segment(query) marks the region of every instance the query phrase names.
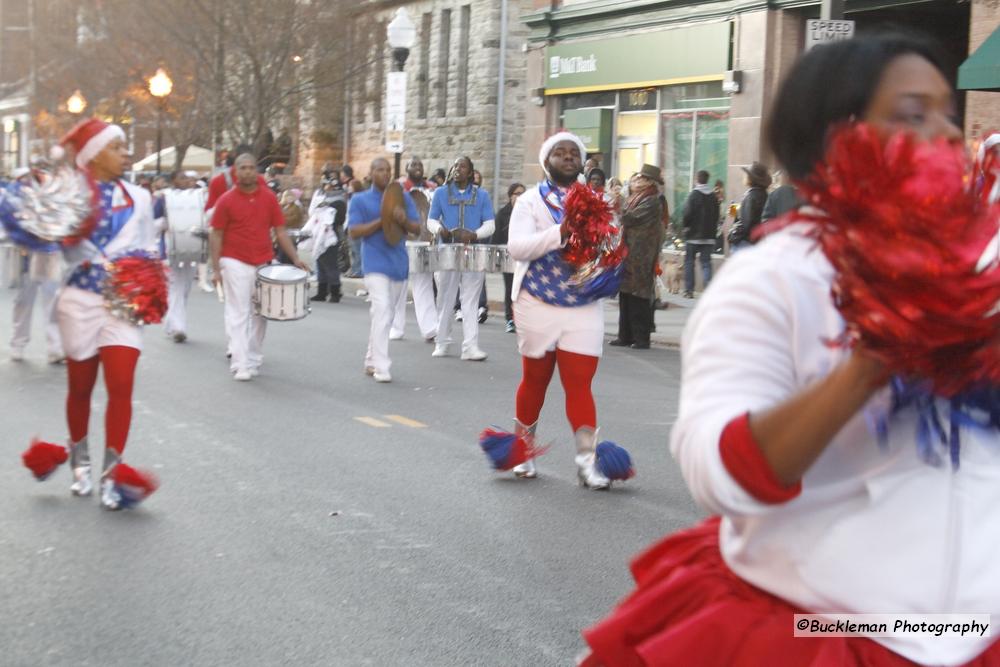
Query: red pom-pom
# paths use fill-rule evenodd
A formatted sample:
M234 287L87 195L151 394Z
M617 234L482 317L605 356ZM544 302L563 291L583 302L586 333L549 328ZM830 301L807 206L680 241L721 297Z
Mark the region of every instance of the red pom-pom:
M168 290L166 273L162 261L145 253L133 253L115 259L108 268L108 275L105 287L105 294L113 311L118 311L129 320L138 324L155 324L161 322L167 310L168 302Z
M119 462L112 471L112 479L121 497L121 507L124 508L133 506L144 500L159 488L159 478L151 471L137 469Z
M22 453L22 460L25 466L30 470L37 480L42 481L54 472L57 467L68 460L68 452L66 447L33 439L29 448Z
M995 340L1000 327L1000 266L995 262L984 268L979 260L997 234L1000 206L984 204L972 187L970 163L962 145L943 141L923 142L902 132L885 139L874 127L857 124L839 128L832 138L824 161L800 188L809 207L768 227L766 232L805 219L813 224L812 234L836 271L833 287L833 300L848 325L840 344L859 344L884 363L889 373L930 380L936 393L950 397L981 382L1000 382L1000 348Z
M564 204L564 218L570 233L562 253L564 259L575 268L579 268L588 263L597 261L603 267L613 268L619 265L624 258L626 250L619 231L613 224L613 212L611 207L601 194L580 183L575 183L568 192Z

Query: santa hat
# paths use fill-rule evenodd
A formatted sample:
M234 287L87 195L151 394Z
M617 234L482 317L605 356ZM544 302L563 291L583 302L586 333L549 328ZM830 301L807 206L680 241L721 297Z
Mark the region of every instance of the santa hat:
M586 149L582 140L576 135L568 131L562 130L551 136L543 143L539 152L539 162L544 172L548 174L546 166L546 161L550 154L557 144L563 141L572 141L578 146L580 153L582 159L586 154Z
M124 131L120 126L107 123L97 118L90 118L80 122L73 128L60 140L60 144L72 147L76 155L76 163L78 167L83 168L91 161L112 141L117 138L123 141L126 139ZM58 160L61 156L57 151L53 151L53 158Z

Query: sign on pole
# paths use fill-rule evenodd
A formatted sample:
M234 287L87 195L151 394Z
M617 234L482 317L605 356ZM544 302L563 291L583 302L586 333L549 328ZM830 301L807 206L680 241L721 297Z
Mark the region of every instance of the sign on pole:
M855 20L835 20L809 19L807 22L805 40L805 51L809 50L815 46L830 42L850 39L854 36Z
M403 153L403 136L405 128L406 96L407 80L405 72L388 72L385 112L385 124L386 150L391 153Z

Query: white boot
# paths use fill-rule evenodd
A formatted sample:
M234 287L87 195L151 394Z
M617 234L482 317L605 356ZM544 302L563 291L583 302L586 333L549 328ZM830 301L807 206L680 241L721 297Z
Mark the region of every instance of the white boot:
M534 424L527 426L515 419L514 422L514 433L518 436L523 438L530 446L534 447L534 439L537 426L537 420ZM514 467L513 472L517 478L533 479L537 477L537 472L534 462L534 458Z
M587 427L581 427L575 434L577 453L575 460L578 470L578 478L581 485L594 490L604 490L610 487L611 481L596 468L596 448L598 431Z
M70 488L72 494L78 496L88 496L92 493L93 487L91 476L91 464L89 453L88 439L86 436L76 443L71 442L68 448L70 465L74 481Z
M119 455L113 450L106 447L100 485L101 495L101 504L105 509L114 511L121 508L121 496L115 487L115 483L112 477L112 473L115 467L120 461Z

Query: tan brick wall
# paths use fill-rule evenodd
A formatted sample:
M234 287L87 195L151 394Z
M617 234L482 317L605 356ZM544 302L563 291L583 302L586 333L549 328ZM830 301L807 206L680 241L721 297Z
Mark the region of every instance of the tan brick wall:
M971 91L967 93L966 102L965 129L967 137L972 140L980 139L984 131L1000 129L1000 93L992 92ZM969 53L974 52L990 34L1000 26L1000 3L989 0L973 0L971 8Z

